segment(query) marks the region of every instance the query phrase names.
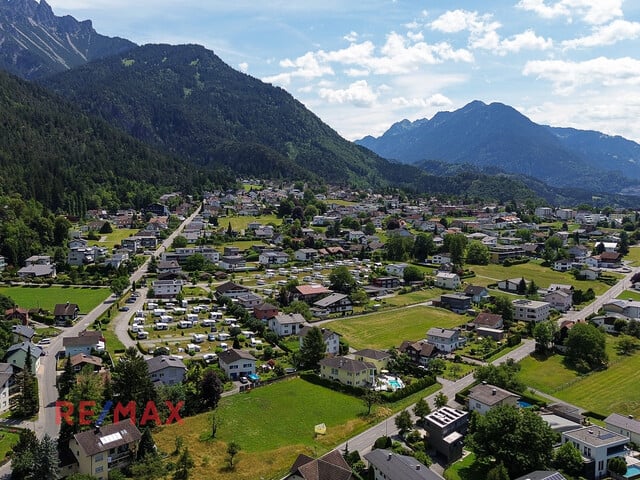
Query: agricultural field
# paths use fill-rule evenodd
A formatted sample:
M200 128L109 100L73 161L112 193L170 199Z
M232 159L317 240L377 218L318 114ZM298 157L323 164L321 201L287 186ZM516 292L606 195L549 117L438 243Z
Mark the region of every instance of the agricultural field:
M451 291L445 290L438 288L430 288L425 290L420 290L403 294L397 294L393 296L385 297L379 302L384 306L388 306L399 307L430 301L437 298L446 293L451 293Z
M69 302L78 304L81 313L85 314L91 311L98 305L106 300L111 294L110 288L59 286L18 286L6 287L4 286L0 288L0 294L11 297L17 305L23 308L41 308L52 313L56 304Z
M609 367L605 370L581 376L566 368L562 362L562 356L554 355L546 359L531 357L526 358L521 362L522 368L519 377L526 385L552 395L560 399L591 411L606 415L615 412L624 415L640 416L640 401L638 397L637 372L640 368L640 354L636 353L632 355L624 356L619 355L615 349L616 339L607 335L607 350L609 357Z
M104 234L96 233L100 238L99 240L89 240L88 243L91 246L97 246L104 247L110 249L114 248L115 245L119 245L122 241L124 239L134 235L140 230L136 229L128 229L124 228L120 229L113 226L113 232L108 234Z
M633 266L640 266L640 247L636 246L630 248L628 253L625 257L626 260L630 261L630 265Z
M459 315L446 310L431 307L417 306L408 308L365 315L352 318L346 317L323 325L343 335L350 346L357 349L368 348L387 350L392 347L398 347L403 340L416 340L424 338L428 329L432 327L452 328L462 325L468 321L469 317Z
M221 421L215 441L210 438L211 422L211 412L184 419L183 423L161 427L153 435L161 451L170 453L174 450L176 437L182 437L195 461L195 466L189 477L196 480L212 478L229 479L280 479L299 454L304 453L311 456L320 456L342 441L364 430L370 423L380 419L363 417L367 407L359 399L297 379L291 379L256 389L247 394L232 395L221 400L216 412ZM231 472L225 469L226 444L232 441L237 442L242 449L237 457L237 468ZM325 422L327 429L327 435L315 437L314 425Z

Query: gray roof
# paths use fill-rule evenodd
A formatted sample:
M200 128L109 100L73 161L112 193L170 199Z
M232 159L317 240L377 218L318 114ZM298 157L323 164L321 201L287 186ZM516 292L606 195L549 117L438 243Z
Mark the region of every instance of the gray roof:
M12 328L12 332L17 334L23 337L30 339L34 336L35 332L35 330L30 327L23 325L21 325L17 324L19 325L14 325Z
M629 441L628 437L612 432L596 425L589 425L591 426L581 428L563 433L562 435L587 445L596 446L619 444L624 444Z
M279 314L272 318L278 323L282 325L287 324L293 324L306 323L305 318L301 314L296 313L292 314Z
M229 349L219 354L219 362L221 363L230 364L236 361L243 359L245 360L256 361L256 358L249 353L245 351L236 349Z
M488 384L479 384L472 388L469 393L468 398L478 401L485 405L490 406L496 405L505 399L511 397L519 398L519 396L513 393L496 386Z
M437 327L431 327L427 332L427 336L433 336L441 338L448 338L448 339L452 338L456 335L459 335L459 330L453 329L448 329Z
M388 480L439 480L443 478L423 464L419 462L413 457L397 454L388 450L376 449L363 456L367 461L384 475Z
M88 430L74 435L74 437L86 455L90 456L137 441L141 440L141 434L137 427L127 418L115 424L111 424L103 426L99 429Z
M567 480L563 475L556 471L535 471L517 478L516 480Z
M29 347L31 348L31 357L39 357L42 353L42 349L36 345L30 342L20 342L22 343L13 344L7 349L5 357L7 357L14 352L21 350L28 351Z
M606 425L611 425L619 428L624 429L637 434L640 434L640 421L635 419L615 413L614 413L607 417L604 421Z
M330 295L319 300L313 303L316 307L327 307L332 305L342 300L347 297L347 295L336 293Z
M372 349L364 349L358 351L354 353L354 355L363 357L368 359L379 360L383 360L391 357L391 354L385 351Z
M337 357L325 358L319 362L320 366L326 366L330 368L335 368L343 370L350 372L359 372L368 369L373 369L376 367L372 363L360 361L346 357L340 356L335 356Z
M150 358L146 361L148 368L149 373L151 374L169 367L178 368L186 370L187 368L181 359L177 358L173 356L165 355L159 355L159 356Z

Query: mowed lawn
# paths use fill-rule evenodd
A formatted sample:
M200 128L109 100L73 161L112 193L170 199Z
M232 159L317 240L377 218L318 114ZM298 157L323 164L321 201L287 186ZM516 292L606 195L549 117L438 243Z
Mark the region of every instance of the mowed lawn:
M13 286L15 287L0 287L0 294L11 297L17 305L23 308L40 308L53 312L55 305L68 302L78 304L81 313L86 314L109 297L111 293L110 288L91 288L54 286L42 287Z
M399 307L414 304L425 302L435 299L446 293L451 293L451 291L438 288L430 288L428 289L415 291L404 294L397 294L393 296L383 298L380 302L375 301L384 305L396 306Z
M415 306L392 311L387 311L355 317L348 317L324 324L324 326L341 334L351 346L357 349L370 348L386 350L392 347L398 347L403 340L417 340L425 338L427 330L432 327L440 327L447 328L460 326L468 321L469 317L459 315L443 309L421 306Z
M127 238L136 234L140 230L136 229L117 228L112 225L113 230L112 233L106 234L95 233L101 238L96 241L90 240L88 245L92 246L97 245L95 246L105 247L109 249L113 248L116 245L120 245L123 239Z
M636 416L640 415L640 391L637 381L637 373L640 369L640 353L628 356L619 356L614 348L617 340L612 337L607 337L607 351L609 355L609 367L605 370L584 376L580 376L563 366L561 355L555 355L543 361L530 356L521 362L522 368L519 377L527 386L535 388L552 395L560 399L591 411L606 415L613 413Z
M486 265L474 265L470 268L476 273L477 277L465 279L470 284L485 286L498 280L523 277L527 280L533 280L539 288L547 288L551 283L560 284L572 284L577 289L586 290L592 287L596 295L600 295L610 288L605 283L597 281L577 280L569 273L558 272L534 262L527 262L529 263L506 267L494 264Z
M246 394L237 394L222 399L216 411L221 421L215 441L210 439L211 412L184 419L183 423L162 427L154 433L154 438L162 451L170 453L174 450L175 438L181 436L195 461L195 467L189 477L196 480L212 478L233 479L276 479L281 477L301 452L312 456L323 454L337 444L353 435L362 431L368 426L367 419L361 416L367 411L361 400L297 379L291 379L256 389ZM236 469L232 473L225 470L226 445L232 441L237 442L241 448ZM326 435L315 437L314 426L324 422L327 427Z

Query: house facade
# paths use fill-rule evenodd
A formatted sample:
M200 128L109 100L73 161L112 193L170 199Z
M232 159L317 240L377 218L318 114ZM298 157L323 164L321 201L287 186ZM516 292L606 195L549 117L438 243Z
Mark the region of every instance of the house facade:
M259 255L259 263L266 266L273 265L281 265L285 264L289 262L289 255L284 252L267 251L269 252L264 252Z
M322 359L319 363L320 367L320 377L336 381L350 386L367 388L374 384L376 368L372 363L360 361L346 357L339 356Z
M8 412L10 408L10 387L13 382L13 367L8 363L0 363L0 413Z
M434 345L429 343L425 340L421 340L416 342L410 341L403 341L399 348L399 351L408 355L412 362L418 365L425 366L437 355L437 349Z
M469 412L468 412L445 406L425 416L424 428L429 435L429 443L437 452L446 458L448 464L462 457L463 440L464 434L466 434L469 421Z
M565 432L562 433L562 443L571 442L580 452L582 456L587 478L598 480L608 476L608 461L615 457L619 457L624 458L628 451L626 447L629 441L628 437L611 431L596 425L589 426Z
M518 321L535 322L540 322L548 319L551 309L551 304L547 302L538 301L523 299L520 299L512 301L514 308L514 320Z
M335 356L339 354L340 350L340 335L332 330L322 327L321 331L326 348L325 353L329 355ZM300 328L298 335L299 335L300 346L302 347L305 337L308 333L312 326L307 325Z
M54 308L54 320L57 325L63 325L75 322L79 314L80 310L77 304L68 302L64 304L56 304Z
M390 353L386 351L373 349L363 349L353 353L354 359L363 362L367 362L373 364L376 369L376 375L380 374L381 370L386 370L390 361L392 357Z
M334 293L313 303L313 306L316 312L320 315L327 315L337 313L347 313L353 311L353 306L351 301L347 295L336 293Z
M373 471L373 480L442 480L443 478L423 464L417 461L414 457L398 454L389 450L379 449L375 449L365 455L364 456Z
M484 383L481 383L470 390L468 397L468 410L475 411L483 415L493 408L506 405L517 406L517 402L520 397L513 393L496 386Z
M427 342L431 344L440 351L449 353L460 347L461 345L465 343L465 339L460 335L461 333L460 329L448 329L436 327L432 327L427 332Z
M637 445L640 445L640 421L630 416L626 416L614 413L607 417L604 421L606 428L611 431L627 437L629 440Z
M293 335L297 335L300 331L307 323L304 317L300 314L279 314L269 319L268 320L268 327L280 337L283 337Z
M219 364L221 368L231 380L237 380L244 376L255 375L256 371L256 358L246 351L235 349L229 349L219 354Z
M99 350L104 349L104 339L100 331L86 330L81 332L75 337L63 337L63 346L65 350L65 356L73 356L80 353L90 355L93 350Z
M158 382L164 385L172 385L182 383L186 374L187 368L180 358L168 355L160 355L146 360L149 375L153 383Z
M24 370L28 353L30 352L31 362L31 372L35 374L40 364L40 358L43 352L41 348L30 342L21 342L10 346L7 350L4 359L4 361L12 366L15 372L19 370Z
M456 273L442 272L437 272L435 279L435 286L441 288L454 290L460 287L461 283L460 277Z
M455 294L445 294L441 295L438 306L449 309L457 313L464 313L471 309L471 297L461 294L453 293Z
M174 280L157 280L152 283L152 287L154 292L154 296L158 298L175 298L182 290L184 282L178 278Z

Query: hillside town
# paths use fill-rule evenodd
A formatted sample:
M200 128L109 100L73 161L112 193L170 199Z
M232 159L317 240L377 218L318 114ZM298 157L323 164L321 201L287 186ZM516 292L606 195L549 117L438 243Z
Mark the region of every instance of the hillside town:
M0 403L5 427L24 443L22 428L36 432L35 443L57 455L56 476L107 479L115 475L180 478L202 468L190 456L213 447L225 473L246 467L264 478L311 479L357 478L416 479L457 478L459 465L480 469L487 478L636 478L628 472L640 471L638 405L624 395L635 390L632 378L609 383L608 373L633 367L640 342L640 279L636 249L637 211L562 209L511 204L454 204L441 200L328 189L315 192L301 184L287 186L247 180L241 190L211 192L197 200L174 192L141 211L88 211L84 220L70 218L66 251L42 252L15 266L1 259L5 313ZM260 464L244 446L230 413L236 399L274 395L274 420L302 423L313 438L313 450L293 437L286 464ZM323 421L312 414L289 420L277 398L310 389L318 396L356 405L358 428L345 428L351 417ZM185 432L204 420L212 440L223 437L226 447L199 445ZM14 476L19 478L24 447L8 446ZM584 398L563 395L584 381L597 390ZM539 379L548 367L564 379L558 388ZM514 430L508 439L494 428L501 422L513 422ZM610 403L597 398L603 395L617 398ZM166 470L171 455L175 471Z

